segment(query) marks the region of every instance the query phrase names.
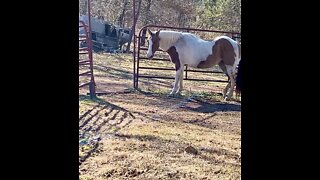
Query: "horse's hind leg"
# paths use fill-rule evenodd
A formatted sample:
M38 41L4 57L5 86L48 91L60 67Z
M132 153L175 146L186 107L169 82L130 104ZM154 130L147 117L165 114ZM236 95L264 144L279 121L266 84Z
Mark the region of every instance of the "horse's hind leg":
M222 93L223 94L223 98L225 98L228 90L229 90L231 84L229 79L228 83L224 89Z
M234 69L233 66L226 65L227 70L229 78L230 78L230 82L229 81L228 85L230 84L230 86L226 94L225 100L230 100L233 95L233 93L235 85L235 73L233 69Z
M222 92L223 96L223 98L225 98L228 90L230 87L231 83L230 82L230 78L227 71L226 65L222 62L222 61L218 64L221 69L226 75L227 77L228 75L228 83Z

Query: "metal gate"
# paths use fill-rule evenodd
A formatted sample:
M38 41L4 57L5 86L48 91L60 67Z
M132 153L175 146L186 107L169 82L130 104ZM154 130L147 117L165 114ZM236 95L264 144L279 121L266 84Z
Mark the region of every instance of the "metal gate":
M168 29L172 29L180 31L184 31L191 32L189 31L202 32L208 32L226 34L230 34L233 39L239 39L241 38L240 33L234 32L222 31L212 30L208 30L189 28L183 28L167 26L147 25L140 29L138 36L135 35L134 42L134 48L133 57L134 55L133 67L134 71L133 72L134 76L133 77L133 87L137 89L138 88L139 78L146 78L169 79L174 79L174 77L155 76L141 75L139 72L140 69L156 70L175 71L175 69L173 68L163 68L148 66L149 67L144 66L140 66L140 61L143 60L148 60L148 59L145 55L146 53L142 54L142 52L146 52L149 48L143 45L146 43L142 43L146 40L145 32L146 33L147 28ZM219 80L198 79L194 78L189 78L188 76L188 72L211 73L215 74L216 73L224 73L221 71L208 71L202 70L188 69L188 66L185 66L184 71L184 80L199 81L223 82L227 83L227 81ZM168 58L153 58L152 61L166 61L170 62L169 56L166 57ZM160 51L164 52L162 50L158 50L156 51ZM137 42L137 48L136 45L136 40Z
M90 0L87 1L88 21L88 25L86 25L84 21L79 21L79 32L80 32L81 28L83 30L81 34L79 33L79 82L81 77L89 77L89 81L79 84L79 88L81 88L85 86L89 86L89 93L91 98L94 98L96 95L95 88L95 84L93 70L93 62L92 45L91 34L91 30L90 23L91 25L90 16ZM85 42L85 47L80 47L80 42Z

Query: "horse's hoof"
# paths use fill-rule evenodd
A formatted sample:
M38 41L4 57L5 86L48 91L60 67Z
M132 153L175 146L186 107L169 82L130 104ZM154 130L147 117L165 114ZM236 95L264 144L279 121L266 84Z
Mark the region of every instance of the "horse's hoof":
M182 91L178 91L174 94L178 95L181 95Z
M230 101L230 98L226 97L223 99L226 101Z
M176 96L172 93L171 93L166 96L168 97L172 97Z

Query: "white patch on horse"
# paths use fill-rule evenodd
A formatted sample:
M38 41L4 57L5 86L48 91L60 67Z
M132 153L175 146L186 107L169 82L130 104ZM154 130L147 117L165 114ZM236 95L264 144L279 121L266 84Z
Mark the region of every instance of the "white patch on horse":
M188 42L189 43L182 42L184 43L179 43L176 47L178 53L182 62L181 61L181 66L185 65L186 64L190 66L190 67L194 67L196 68L199 63L204 60L210 55L212 54L212 47L215 43L212 41L205 41L196 37L197 36L191 35L193 36L187 35L189 36L184 36L184 41Z

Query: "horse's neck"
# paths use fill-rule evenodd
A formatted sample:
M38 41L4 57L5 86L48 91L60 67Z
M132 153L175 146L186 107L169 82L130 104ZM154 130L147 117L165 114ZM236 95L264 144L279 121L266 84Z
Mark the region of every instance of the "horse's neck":
M183 34L178 32L162 31L160 31L159 37L160 39L159 46L162 50L166 51L172 46L181 38L183 37Z

